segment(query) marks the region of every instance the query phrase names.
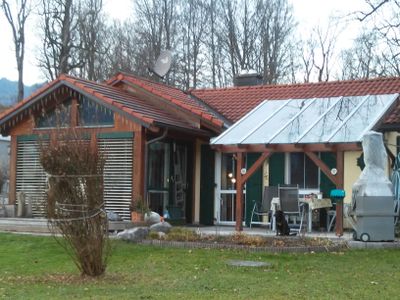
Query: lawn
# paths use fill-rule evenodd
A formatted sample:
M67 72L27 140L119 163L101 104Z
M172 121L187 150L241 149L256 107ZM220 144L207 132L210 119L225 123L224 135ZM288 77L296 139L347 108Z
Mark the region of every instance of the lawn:
M113 254L109 261L106 275L98 279L81 278L71 260L51 237L42 237L0 233L0 298L11 299L203 299L395 299L399 296L400 266L400 250L377 250L349 251L338 253L279 254L223 250L161 248L144 246L117 241L113 241ZM240 259L272 263L271 267L233 267L226 264L227 260Z

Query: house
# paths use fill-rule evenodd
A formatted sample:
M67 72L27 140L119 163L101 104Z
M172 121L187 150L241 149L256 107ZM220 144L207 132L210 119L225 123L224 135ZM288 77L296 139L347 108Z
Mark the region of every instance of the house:
M346 202L351 200L351 187L361 170L356 163L362 153L359 141L343 142L332 145L325 141L317 145L291 142L270 144L256 143L241 144L238 140L221 144L213 142L233 130L243 117L254 109L263 106L263 100L275 101L276 106L283 107L292 99L301 106L332 101L339 103L341 97L355 97L360 104L372 95L392 95L372 124L374 129L384 132L387 147L392 159L397 152L400 107L396 94L400 92L400 78L388 78L286 85L242 86L218 89L198 89L185 92L175 88L124 73L120 73L104 83L96 83L69 76L63 75L20 103L0 115L0 131L3 136L11 136L10 201L15 204L16 191L24 191L38 204L44 195L46 177L38 161L40 136L50 135L57 124L55 114L62 105L65 112L62 125L87 133L88 138L109 153L105 177L105 208L118 212L124 219L129 220L129 203L140 196L145 197L153 210L162 213L167 209L176 218L189 223L237 225L241 218L237 218L238 210L245 223L249 222L253 200L261 198L263 186L290 183L298 183L304 193L321 191L326 198L333 187L340 187L346 190ZM242 205L236 206L239 184L244 188ZM280 128L292 119L288 115L273 124ZM258 126L251 120L242 139ZM248 170L244 186L240 172L243 168ZM34 215L41 216L41 211L38 205ZM332 168L337 168L337 176L330 173ZM243 164L238 168L238 157ZM340 117L347 118L346 111ZM263 129L268 132L273 132L268 128Z
M104 83L96 83L65 75L61 76L5 112L0 117L0 130L2 135L11 137L10 154L10 203L16 203L16 193L23 190L31 200L33 205L33 214L37 217L44 216L42 203L46 187L46 175L39 161L39 147L40 139L51 138L55 128L74 128L104 152L107 158L104 177L105 209L116 212L125 220L130 219L129 207L132 201L138 197L146 197L151 209L162 214L167 209L174 218L190 223L199 222L199 209L194 206L198 201L200 162L199 151L201 144L208 143L210 137L219 134L223 129L223 122L204 105L178 89L127 74L121 73Z
M400 78L380 78L376 79L283 85L252 86L196 90L191 92L235 124L211 143L216 150L215 169L216 192L215 217L226 224L235 224L239 229L235 207L244 209L240 214L248 224L251 213L253 199L260 199L263 185L298 184L304 194L320 192L327 198L331 189L337 187L346 190L345 202L350 202L352 185L362 171L358 164L361 154L360 136L362 130L373 129L383 132L391 163L398 151L399 107ZM348 124L350 119L354 124L345 129L356 136L329 140L309 138L314 130L318 136L329 137L344 124ZM242 175L235 169L239 162L238 158L243 152L247 160L241 168L251 171L251 166L260 167L254 175ZM239 184L243 185L245 197L243 204L235 203L240 193ZM387 102L375 106L385 95L389 95ZM329 125L323 121L343 118ZM228 181L233 177L236 181L234 185ZM245 186L239 179L248 180ZM331 169L335 169L336 175L331 174ZM261 103L267 99L270 103ZM388 162L388 174L391 169ZM303 105L306 110L302 114ZM342 105L347 105L346 111Z

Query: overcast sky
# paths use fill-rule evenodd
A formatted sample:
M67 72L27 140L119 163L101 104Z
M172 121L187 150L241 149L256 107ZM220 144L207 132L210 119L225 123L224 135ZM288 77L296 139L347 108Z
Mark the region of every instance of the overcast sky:
M298 22L300 32L305 35L316 25L325 26L330 15L336 15L343 16L348 15L353 12L365 9L365 0L288 0L293 4L294 14ZM24 83L28 85L45 81L40 69L36 67L37 63L36 55L37 50L41 43L36 30L37 26L37 16L32 16L27 24L26 41L26 52L24 78ZM2 41L0 48L0 78L5 77L15 81L18 79L12 40L11 30L2 13L0 16L0 37ZM132 6L133 0L105 0L105 11L113 18L125 19L129 17ZM341 35L339 42L340 46L335 49L339 49L350 45L352 39L356 36L358 28L361 25L356 22L351 22L346 29Z

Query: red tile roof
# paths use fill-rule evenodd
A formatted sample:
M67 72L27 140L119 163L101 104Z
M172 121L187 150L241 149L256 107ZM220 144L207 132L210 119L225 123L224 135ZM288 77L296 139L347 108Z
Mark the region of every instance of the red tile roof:
M221 128L223 126L223 122L203 105L202 103L193 97L181 90L177 88L161 83L154 82L147 79L135 76L131 74L120 73L106 82L111 85L116 84L121 81L133 84L142 88L148 92L160 97L172 104L187 112L191 112L199 117L203 120L210 123L214 126Z
M146 127L155 126L161 126L194 131L201 131L196 124L189 122L174 114L162 108L162 105L156 105L129 93L119 88L105 84L97 83L77 78L67 75L62 75L55 80L51 82L21 102L18 103L0 115L0 125L14 117L29 107L44 95L49 89L56 88L63 85L67 86L76 91L96 98L105 104L115 108L118 111L131 117L136 121Z
M144 123L150 125L160 124L188 129L197 129L187 122L156 106L146 101L118 88L104 84L96 83L68 76L66 80L106 103L116 107Z
M236 87L217 89L202 89L192 90L191 93L205 102L227 118L233 122L237 121L262 101L267 99L274 100L278 99L305 98L320 98L340 96L356 96L372 94L387 94L400 93L400 78L376 78L378 79L340 81L316 83L277 85L268 85L256 86ZM393 122L400 123L400 107L397 107L389 116L385 122Z
M31 95L7 109L1 113L0 114L0 120L5 116L12 112L17 110L29 102L34 98L42 93L48 89L53 87L63 79L65 78L63 74L61 76L54 80L44 85L31 94Z

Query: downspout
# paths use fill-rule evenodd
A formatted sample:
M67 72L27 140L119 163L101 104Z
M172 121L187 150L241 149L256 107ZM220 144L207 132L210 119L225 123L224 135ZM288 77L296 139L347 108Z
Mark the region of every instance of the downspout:
M148 163L148 146L153 143L157 142L164 139L167 136L168 132L168 128L166 128L161 136L155 138L145 142L145 150L144 157L145 161L144 174L144 198L148 205L147 190L147 181Z

